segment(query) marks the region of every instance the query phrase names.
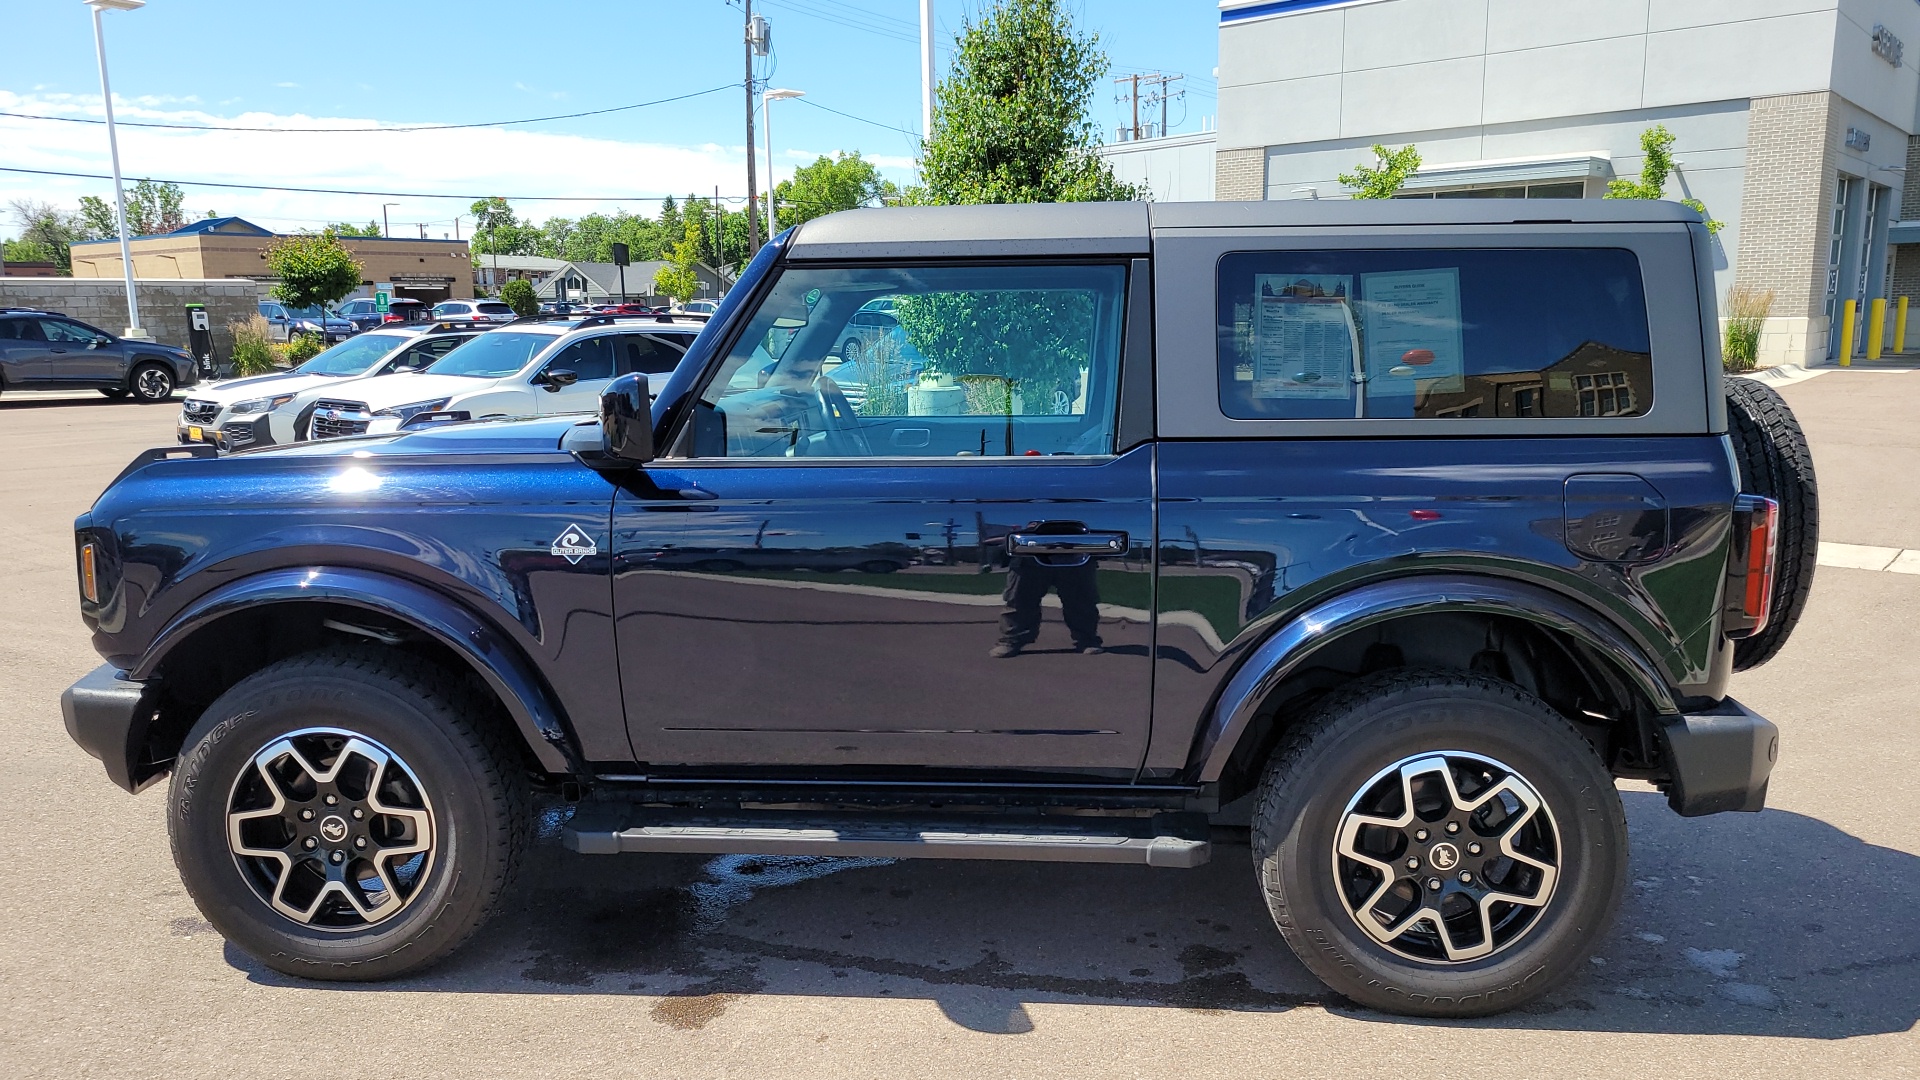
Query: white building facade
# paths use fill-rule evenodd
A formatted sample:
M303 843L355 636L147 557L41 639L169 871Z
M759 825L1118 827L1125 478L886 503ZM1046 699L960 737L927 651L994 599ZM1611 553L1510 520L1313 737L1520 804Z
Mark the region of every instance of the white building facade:
M1902 216L1920 222L1910 158L1920 168L1920 3L1915 0L1223 0L1220 6L1220 106L1214 191L1219 199L1341 198L1349 193L1335 177L1371 160L1371 144L1417 145L1424 166L1403 191L1410 196L1503 198L1600 197L1609 179L1639 176L1642 132L1659 123L1676 136L1667 198L1698 198L1722 227L1716 237L1717 285L1722 296L1737 281L1775 294L1762 343L1762 363L1817 363L1833 355L1843 302L1876 297L1920 294L1920 242L1901 260Z

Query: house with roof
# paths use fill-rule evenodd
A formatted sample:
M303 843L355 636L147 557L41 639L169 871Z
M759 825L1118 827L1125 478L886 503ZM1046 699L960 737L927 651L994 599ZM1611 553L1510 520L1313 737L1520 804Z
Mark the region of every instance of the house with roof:
M267 271L267 249L285 236L241 218L232 216L201 219L164 234L133 238L129 244L136 279L248 279L256 282L263 297L276 280ZM355 295L370 295L379 288L398 298L410 298L429 303L474 296L471 254L466 241L392 237L341 236L339 241L363 265L363 280ZM77 278L120 278L125 274L117 238L71 244L73 275Z
M626 300L651 303L665 301L665 296L654 287L654 277L667 263L659 260L636 261L622 268L611 262L566 262L535 287L536 296L543 301L566 301L592 304L621 302L624 294ZM721 271L702 263L695 263L695 271L699 286L698 298L716 298L723 295L733 279Z

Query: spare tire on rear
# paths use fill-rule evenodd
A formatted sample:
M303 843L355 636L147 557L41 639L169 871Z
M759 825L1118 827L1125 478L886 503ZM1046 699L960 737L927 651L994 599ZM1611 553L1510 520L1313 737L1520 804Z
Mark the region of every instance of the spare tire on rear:
M1774 499L1780 507L1777 563L1770 621L1760 633L1735 642L1734 670L1746 670L1767 662L1784 645L1803 612L1810 590L1817 558L1819 516L1815 472L1806 438L1787 404L1773 388L1752 378L1733 377L1726 380L1729 433L1741 476L1741 491Z

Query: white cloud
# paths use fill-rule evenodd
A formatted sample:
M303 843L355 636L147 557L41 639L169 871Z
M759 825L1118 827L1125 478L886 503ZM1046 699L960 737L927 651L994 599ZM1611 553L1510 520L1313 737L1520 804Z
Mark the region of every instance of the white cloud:
M431 221L430 236L452 231L454 214L466 215L471 199L488 194L594 196L593 201L519 202L520 213L540 219L616 209L648 214L656 206L637 197L721 192L735 197L745 189L742 147L713 144L679 146L510 129L297 134L273 132L157 130L122 126L118 131L123 171L129 182L140 177L397 192L449 193L437 198L254 191L186 186L188 209L243 216L282 230L335 220L378 220L383 202L399 202L388 211L397 235L413 234L419 221ZM0 144L8 148L5 164L20 168L105 175L110 171L105 136L100 126L0 117ZM364 118L247 112L223 117L193 108L168 108L166 102L131 101L115 109L118 119L271 128L396 126ZM19 197L47 201L72 209L82 194L109 195L110 181L0 172L0 205ZM72 116L99 116L98 96L18 94L0 90L0 111Z

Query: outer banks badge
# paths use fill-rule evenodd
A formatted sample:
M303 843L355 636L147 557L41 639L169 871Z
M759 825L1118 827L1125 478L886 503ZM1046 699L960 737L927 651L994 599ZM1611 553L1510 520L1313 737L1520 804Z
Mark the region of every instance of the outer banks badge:
M597 554L597 547L586 531L575 525L569 525L553 542L549 550L552 555L564 557L572 564L577 565L583 558Z

